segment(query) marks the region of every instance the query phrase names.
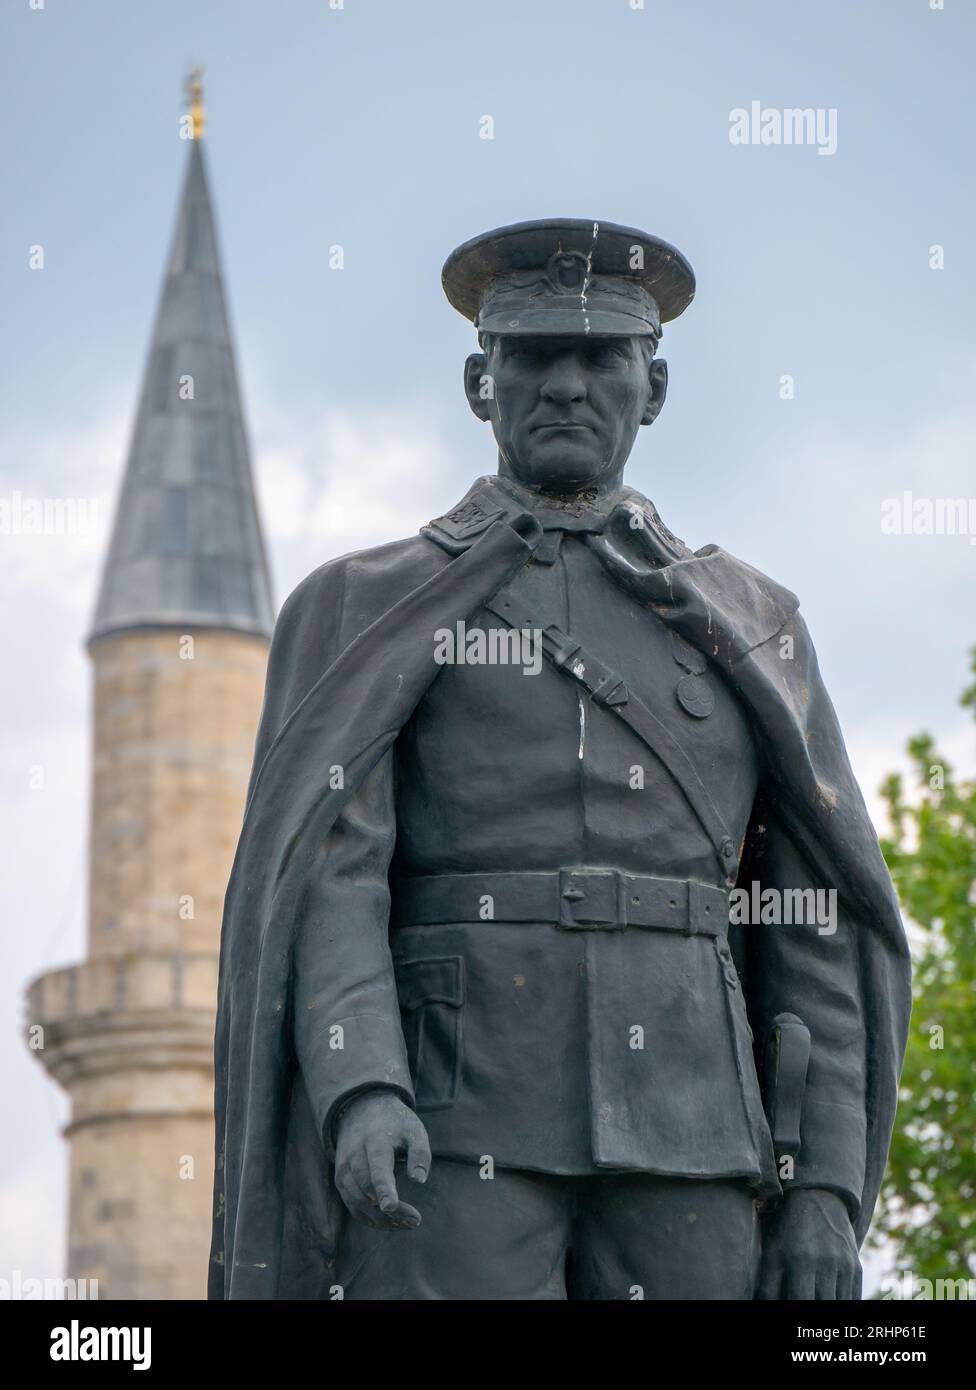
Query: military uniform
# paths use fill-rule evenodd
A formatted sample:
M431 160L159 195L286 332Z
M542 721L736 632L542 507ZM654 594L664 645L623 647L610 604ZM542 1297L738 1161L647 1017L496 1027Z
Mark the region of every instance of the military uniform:
M349 1096L387 1085L418 1109L436 1159L428 1190L416 1196L426 1223L410 1234L378 1232L345 1220L336 1277L350 1297L436 1297L436 1271L458 1288L456 1207L484 1209L484 1235L501 1244L508 1210L513 1244L526 1241L526 1210L554 1229L540 1251L578 1246L580 1213L624 1191L616 1174L627 1174L625 1209L657 1211L670 1238L683 1222L716 1228L701 1248L701 1285L749 1295L758 1251L756 1200L780 1192L744 991L726 929L728 887L734 881L761 778L758 748L734 690L653 614L616 585L585 540L605 526L606 513L554 511L509 482L484 478L451 516L470 516L473 496L485 512L530 510L544 531L536 552L507 588L529 613L571 635L588 659L613 668L683 750L726 831L716 846L675 777L634 731L547 660L534 675L518 664L447 664L341 821L342 880L356 890L341 906L325 878L310 884L305 909L310 921L336 921L350 934L362 912L355 988L310 966L299 973L299 1051L306 1020L319 1042L307 1045L317 1115L328 1133ZM688 1268L635 1217L632 1224L590 1220L588 1249L613 1229L615 1279L580 1297L627 1297L630 1287L667 1289L667 1268ZM863 1162L863 1072L853 1064L834 1099L851 1117L843 1134L831 1127L832 1164L797 1179L834 1189L856 1206ZM477 1222L468 1217L474 1276L469 1297L511 1297L511 1269L499 1252L494 1285L478 1258ZM385 977L386 1005L355 1016L348 1000ZM322 1047L322 1011L332 1021L355 1020L341 1050ZM552 1297L555 1264L541 1257L534 1297ZM468 630L498 629L498 600L469 619ZM460 528L447 517L430 528L450 545ZM856 1029L858 1008L852 995L845 1024ZM575 1271L607 1264L603 1250Z
M752 1231L754 1193L778 1191L770 1139L762 1112L743 995L721 920L726 886L713 846L672 777L630 728L585 697L547 661L534 676L518 665L446 665L349 819L363 846L357 882L380 894L388 866L376 845L392 849L392 954L409 1070L400 1083L423 1119L437 1160L578 1177L616 1170L687 1178L734 1179L755 1189L745 1200L729 1182L715 1219L728 1207ZM758 781L756 748L737 698L719 679L706 680L713 707L705 717L687 712L676 696L690 658L656 617L619 590L581 538L602 528L606 516L540 510L546 544L520 577L519 595L607 664L612 662L686 749L738 846L745 837ZM442 1221L440 1264L457 1284L453 1214L436 1207L422 1232L399 1238L364 1229L344 1232L361 1291L363 1249L383 1248L378 1268L406 1285L418 1261L428 1282L424 1248L433 1220ZM656 1281L662 1254L638 1221L629 1231L644 1257L625 1262L617 1297ZM627 924L625 901L643 893L659 892L662 928ZM483 1179L475 1166L453 1179L458 1201L513 1205L477 1190L508 1178ZM630 1182L631 1207L663 1205L661 1182ZM527 1190L562 1209L586 1185L555 1183L556 1198L538 1181ZM467 628L498 629L499 618L483 609ZM672 1200L694 1214L695 1194L679 1184ZM734 1260L747 1263L756 1246L752 1235L735 1246ZM501 1297L511 1287L501 1254L496 1262ZM523 1212L510 1238L524 1241L525 1194L515 1206ZM575 1227L555 1218L564 1249ZM701 1251L714 1276L715 1243ZM338 1282L346 1283L341 1240Z
M836 1192L863 1240L887 1153L911 994L901 916L793 595L714 546L692 554L633 490L553 501L502 478L480 478L456 507L412 538L323 565L287 601L276 628L245 821L225 904L216 1048L217 1139L211 1297L496 1298L751 1298L759 1260L759 1204L780 1194L782 1129L777 1087L789 1049L779 1049L772 1082L762 1073L767 1036L787 1014L810 1041L785 1111L800 1140L790 1184ZM506 228L458 248L444 269L447 297L485 332L657 337L695 291L691 269L675 249L628 228L565 221ZM400 1185L424 1219L415 1231L382 1231L352 1220L338 1201L330 1168L341 1113L355 1097L377 1089L397 1096L424 1120L435 1160L426 1186ZM776 889L837 886L841 909L829 937L817 925L729 927L729 889L756 880ZM508 653L542 652L541 663L516 659L469 662L460 627L470 632L537 635ZM433 652L458 622L455 661L439 665Z

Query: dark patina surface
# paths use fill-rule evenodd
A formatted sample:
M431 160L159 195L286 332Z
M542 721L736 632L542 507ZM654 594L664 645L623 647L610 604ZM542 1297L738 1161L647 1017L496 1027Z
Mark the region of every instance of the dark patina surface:
M640 231L564 220L504 228L459 247L444 268L447 297L478 326L481 347L464 368L468 402L496 437L500 468L415 537L330 562L300 585L278 618L244 828L226 901L217 1038L217 1168L211 1296L406 1299L848 1298L859 1294L858 1250L873 1210L889 1142L910 1001L908 956L898 906L794 595L714 545L691 552L622 477L638 428L654 421L666 398L667 365L656 355L663 325L691 303L695 279L680 252ZM780 901L837 903L829 919L729 921L729 892L755 884Z

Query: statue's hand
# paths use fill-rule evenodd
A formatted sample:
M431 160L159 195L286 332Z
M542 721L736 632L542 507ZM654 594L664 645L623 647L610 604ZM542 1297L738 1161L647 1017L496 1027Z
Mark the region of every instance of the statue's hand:
M832 1192L816 1189L794 1189L788 1193L764 1234L762 1266L757 1300L848 1300L860 1298L862 1276L856 1240L847 1209L842 1200Z
M420 1224L421 1216L417 1209L399 1199L394 1173L395 1158L398 1153L405 1153L407 1177L416 1182L425 1182L432 1162L426 1130L417 1115L398 1098L389 1092L372 1091L355 1098L341 1114L337 1130L335 1178L336 1185L349 1212L357 1219L379 1229L411 1229Z

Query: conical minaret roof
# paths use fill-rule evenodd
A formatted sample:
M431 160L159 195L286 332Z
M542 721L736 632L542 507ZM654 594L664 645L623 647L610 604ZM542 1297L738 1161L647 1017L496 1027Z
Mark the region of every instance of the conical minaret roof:
M226 308L215 226L201 138L190 142L185 180L146 366L138 412L89 641L118 632L149 627L206 627L269 635L274 621L268 568L253 487L250 453Z

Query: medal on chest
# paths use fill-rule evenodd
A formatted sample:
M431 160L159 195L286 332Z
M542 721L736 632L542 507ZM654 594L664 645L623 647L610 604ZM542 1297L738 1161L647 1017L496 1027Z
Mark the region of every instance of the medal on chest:
M675 661L686 673L678 682L675 692L678 703L687 714L698 719L705 719L713 712L715 705L714 694L705 675L707 664L705 656L680 636L672 632L672 653Z

